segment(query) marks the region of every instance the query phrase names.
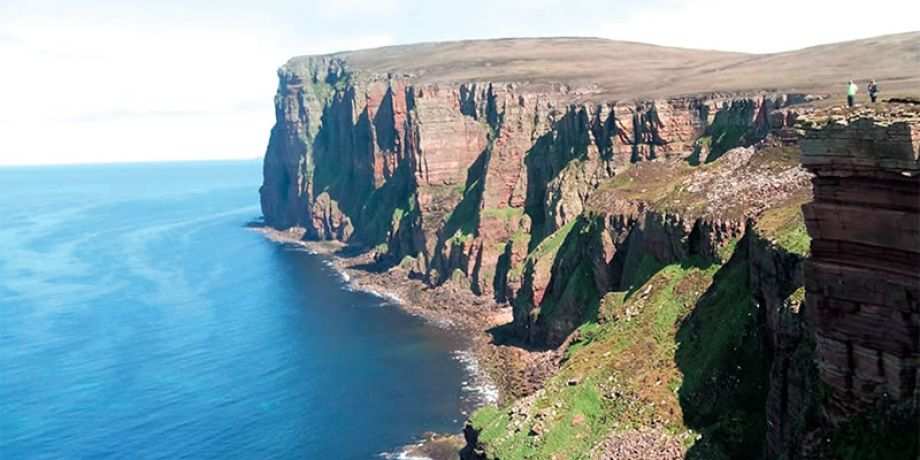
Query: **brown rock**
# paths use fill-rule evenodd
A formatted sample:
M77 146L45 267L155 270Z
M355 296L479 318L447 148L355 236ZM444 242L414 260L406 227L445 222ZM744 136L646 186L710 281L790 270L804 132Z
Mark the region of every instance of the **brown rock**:
M915 379L920 363L920 344L918 340L920 300L920 119L914 115L862 112L829 120L817 116L804 120L803 164L814 173L815 201L804 208L808 230L812 237L812 257L806 266L807 307L817 334L817 356L821 379L831 388L830 404L824 408L833 424L870 409L879 400L908 400L916 395L920 385Z

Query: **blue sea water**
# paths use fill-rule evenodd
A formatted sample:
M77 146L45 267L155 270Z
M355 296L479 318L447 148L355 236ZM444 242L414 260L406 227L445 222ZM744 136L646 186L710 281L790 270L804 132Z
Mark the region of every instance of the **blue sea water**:
M342 278L317 256L268 241L244 225L259 216L257 189L262 175L259 162L250 161L120 165L0 168L0 459L121 458L141 459L210 458L374 459L420 437L425 431L458 431L470 397L460 385L468 376L456 358L462 339L405 313L375 295L347 290Z

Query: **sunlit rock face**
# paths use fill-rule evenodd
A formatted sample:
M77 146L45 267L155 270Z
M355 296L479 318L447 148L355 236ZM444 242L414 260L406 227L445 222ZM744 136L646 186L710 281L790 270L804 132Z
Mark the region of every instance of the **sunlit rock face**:
M276 98L276 123L266 152L261 200L266 223L277 228L304 227L306 238L338 240L377 249L381 259L397 264L409 258L412 270L434 285L459 278L477 294L490 295L501 301L512 300L522 285L521 264L535 244L576 219L584 211L585 203L599 183L634 163L645 161L710 161L732 146L757 142L771 130L769 113L795 102L795 97L685 97L632 102L586 101L583 92L565 85L529 85L510 82L420 83L412 75L370 74L350 67L346 59L332 57L294 58L279 71L279 86Z

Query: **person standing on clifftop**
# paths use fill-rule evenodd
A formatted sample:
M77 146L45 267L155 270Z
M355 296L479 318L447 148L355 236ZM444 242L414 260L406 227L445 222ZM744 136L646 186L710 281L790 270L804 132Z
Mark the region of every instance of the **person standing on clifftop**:
M871 103L876 103L879 91L879 86L875 80L871 80L867 88L868 93L870 97Z
M848 84L847 99L848 107L853 107L855 102L855 97L859 88L857 86L851 79Z

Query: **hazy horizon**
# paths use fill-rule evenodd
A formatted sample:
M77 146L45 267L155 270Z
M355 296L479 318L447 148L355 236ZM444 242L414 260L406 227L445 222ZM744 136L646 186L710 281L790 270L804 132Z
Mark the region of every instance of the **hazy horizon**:
M455 9L418 0L347 0L334 4L280 0L252 4L241 0L232 0L215 7L212 3L169 0L154 4L108 0L65 2L49 0L10 0L0 7L0 55L7 70L0 83L0 165L24 165L251 159L261 158L274 120L273 97L277 84L275 70L293 56L424 42L521 37L594 37L690 48L761 53L775 52L915 30L920 6L893 0L874 1L872 10L885 13L863 22L863 2L799 2L779 0L766 9L753 2L667 0L641 1L532 0L525 3L475 0L467 8Z

